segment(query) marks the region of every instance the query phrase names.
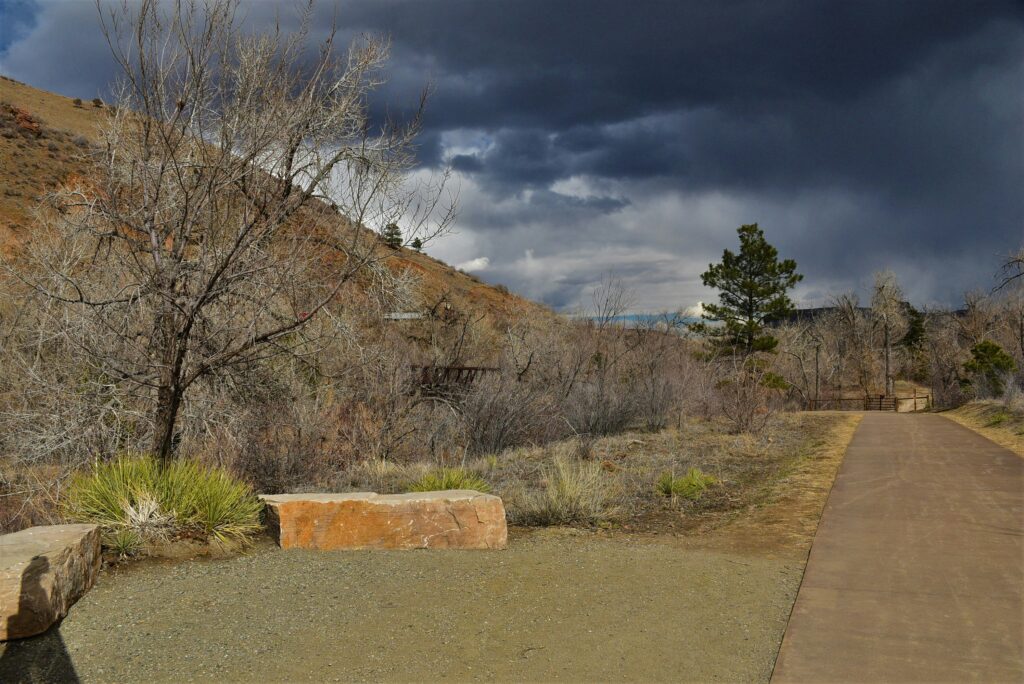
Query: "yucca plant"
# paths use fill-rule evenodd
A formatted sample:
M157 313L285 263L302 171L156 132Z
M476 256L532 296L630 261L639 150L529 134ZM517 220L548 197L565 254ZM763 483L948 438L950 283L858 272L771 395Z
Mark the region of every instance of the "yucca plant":
M207 467L188 460L174 461L162 470L151 456L128 454L95 466L91 472L79 474L71 481L65 501L65 516L71 520L98 524L103 532L104 544L123 556L130 555L147 542L160 542L189 531L200 531L208 537L223 542L243 542L259 529L259 515L262 505L248 486L221 469Z
M137 554L145 542L139 533L132 529L122 527L106 531L103 535L103 544L113 552L121 559L125 559Z
M70 519L94 523L109 529L125 526L129 523L129 508L137 506L141 498L152 498L159 471L156 463L153 459L142 456L122 455L109 462L97 464L91 472L79 474L72 479L65 500L65 514Z
M260 529L259 515L263 505L253 494L248 486L236 480L223 470L215 469L203 469L192 491L192 513L189 520L197 525L208 535L222 542L234 541L242 542Z
M163 509L169 511L178 519L184 522L189 520L194 514L196 502L197 488L204 475L203 469L194 461L186 460L177 460L168 464L160 474L155 484L155 494Z
M453 467L434 470L424 475L409 486L410 491L418 492L448 490L473 490L486 493L491 491L490 485L478 475L460 467Z
M686 475L682 477L675 477L671 472L664 472L660 477L656 486L657 491L662 495L669 498L677 497L695 500L699 498L708 487L718 482L714 477L706 474L697 468L690 468Z

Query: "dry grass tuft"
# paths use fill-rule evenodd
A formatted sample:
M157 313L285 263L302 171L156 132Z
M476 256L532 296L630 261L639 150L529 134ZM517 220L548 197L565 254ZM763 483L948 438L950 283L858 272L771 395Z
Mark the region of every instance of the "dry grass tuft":
M617 500L619 496L618 483L597 463L578 460L564 455L555 455L542 471L542 489L528 493L517 502L509 513L513 520L522 524L540 526L578 524L593 525L615 518L618 513Z
M452 490L473 490L484 493L491 492L490 485L478 475L462 467L449 467L430 471L409 485L409 491L418 492Z

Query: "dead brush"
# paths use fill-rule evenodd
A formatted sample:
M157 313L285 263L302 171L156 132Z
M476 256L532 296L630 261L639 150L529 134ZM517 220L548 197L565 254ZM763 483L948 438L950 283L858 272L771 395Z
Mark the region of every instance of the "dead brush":
M174 515L163 511L158 500L145 494L135 501L124 501L122 505L124 510L124 526L138 535L141 541L143 539L158 543L167 541L174 536L176 525Z

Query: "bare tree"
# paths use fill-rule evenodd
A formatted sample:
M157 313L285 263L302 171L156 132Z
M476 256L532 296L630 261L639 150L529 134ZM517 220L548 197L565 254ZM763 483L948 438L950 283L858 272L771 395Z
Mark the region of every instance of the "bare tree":
M968 348L975 345L992 336L996 327L997 317L993 299L985 293L979 291L965 292L963 309L953 313L952 317L964 346Z
M839 336L834 334L835 317L831 314L822 314L806 322L799 321L791 324L778 326L775 333L780 341L778 349L782 358L776 364L789 389L791 398L798 398L802 406L817 405L821 398L822 382L828 388L840 366L836 358L836 341Z
M745 359L735 356L721 357L714 362L717 379L715 386L718 409L723 416L732 423L737 432L757 433L765 428L778 407L777 397L783 388L782 379L775 371L779 356L766 354L761 356L750 356Z
M965 356L949 311L937 311L926 311L925 316L927 333L926 338L926 353L929 383L935 404L941 406L954 406L962 401L962 364Z
M1018 363L1024 361L1024 283L1019 283L1007 289L1001 304L1002 311L1001 320L1008 337L1006 347L1012 350L1017 357ZM1018 365L1024 366L1024 362Z
M1014 254L1007 258L1003 265L1000 281L995 290L1001 289L1015 282L1024 277L1024 246Z
M877 367L875 335L871 322L860 305L856 294L849 293L835 297L836 316L835 321L838 332L836 343L839 350L840 379L844 372L852 375L854 381L865 397L871 394L875 388L875 380L877 376Z
M20 278L53 303L52 320L75 351L85 356L105 381L126 385L147 402L151 449L163 462L172 457L176 424L185 396L196 383L240 373L281 355L314 355L336 331L324 313L345 304L337 298L343 286L387 254L370 229L401 222L406 239L426 241L445 229L452 217L451 206L441 205L443 180L412 186L408 180L419 119L372 128L366 97L381 81L380 70L388 54L387 42L367 37L339 55L333 28L314 52L307 51L312 7L306 9L296 33L243 34L236 16L237 0L177 1L168 8L155 0L144 0L103 17L103 29L122 72L115 108L109 108L93 178L70 181L52 195L40 214L47 230L28 247L27 267L14 267Z
M904 333L907 325L903 292L894 274L890 271L875 273L871 305L872 313L882 331L882 336L884 367L884 380L885 392L888 397L894 395L894 376L892 370L892 358L893 341Z

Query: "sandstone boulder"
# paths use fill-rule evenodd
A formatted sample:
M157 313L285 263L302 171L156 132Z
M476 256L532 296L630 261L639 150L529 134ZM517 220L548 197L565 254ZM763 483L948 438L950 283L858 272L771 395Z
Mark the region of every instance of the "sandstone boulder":
M395 495L379 495L375 493L264 495L267 528L282 548L330 549L408 549L431 548L470 549L504 549L507 545L507 531L504 507L499 497L469 490L451 490Z
M32 636L43 632L66 615L70 607L93 586L100 567L101 547L99 527L92 525L75 524L33 527L14 533L0 536L0 641Z

